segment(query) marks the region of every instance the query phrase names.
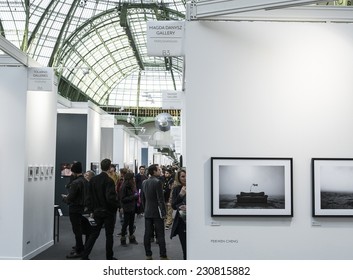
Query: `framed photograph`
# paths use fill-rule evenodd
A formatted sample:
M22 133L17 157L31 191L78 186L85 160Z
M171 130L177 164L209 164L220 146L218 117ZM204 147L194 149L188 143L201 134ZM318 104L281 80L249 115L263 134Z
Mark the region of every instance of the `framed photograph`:
M33 166L34 170L34 177L35 179L39 179L40 177L40 166L36 165Z
M92 170L97 175L100 173L99 162L91 162L90 167L91 169L89 170Z
M49 176L49 171L50 173L49 167L50 166L46 165L44 166L45 176L47 179Z
M115 167L116 168L116 172L119 173L119 164L117 163L112 163Z
M44 178L46 173L46 166L44 165L40 165L40 178Z
M33 179L34 177L34 167L31 165L29 165L28 168L28 179Z
M243 158L211 157L211 216L247 216L266 217L270 216L274 217L293 216L293 196L292 177L293 171L292 162L292 158Z
M312 175L313 197L313 216L316 217L324 216L337 217L353 217L353 159L349 158L312 158Z
M72 164L70 163L61 163L60 167L60 171L61 177L70 177L71 175L72 174L71 169Z
M49 177L53 177L54 173L54 166L53 165L49 165L48 167L48 171Z

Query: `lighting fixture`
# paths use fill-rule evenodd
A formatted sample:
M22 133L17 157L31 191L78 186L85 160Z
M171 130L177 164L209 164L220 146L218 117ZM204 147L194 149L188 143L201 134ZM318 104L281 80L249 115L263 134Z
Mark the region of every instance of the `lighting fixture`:
M142 132L140 133L145 133L146 131L145 127L125 127L129 130L133 130L132 131L134 130Z
M127 117L127 120L125 120L129 123L133 123L131 124L135 123L135 116L129 114Z

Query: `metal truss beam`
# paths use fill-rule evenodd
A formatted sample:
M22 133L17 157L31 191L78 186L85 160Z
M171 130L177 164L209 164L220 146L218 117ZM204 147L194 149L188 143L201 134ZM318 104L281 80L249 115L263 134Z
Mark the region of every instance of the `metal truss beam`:
M128 22L128 15L127 17L128 10L128 6L127 4L123 4L121 11L120 18L120 26L124 28L127 36L128 36L129 43L132 49L140 69L144 71L144 67L143 60L142 58L135 42L135 40L131 31Z
M0 49L14 59L20 63L25 66L32 67L41 67L41 65L37 62L31 58L26 55L25 53L15 46L3 36L0 36Z
M51 56L49 61L48 66L55 66L55 62L54 61L56 57L58 51L61 45L62 39L66 30L67 25L70 23L72 15L79 4L78 0L74 0L71 5L70 9L65 19L62 27L59 34L55 45Z
M187 20L195 20L200 19L211 16L215 16L231 14L267 9L278 9L299 6L312 4L320 2L328 2L323 0L315 0L317 1L309 0L198 0L200 1L193 0L187 4L186 10L186 14Z
M45 10L42 14L32 33L31 34L30 38L28 40L28 45L29 47L34 40L37 34L39 29L42 25L44 20L48 15L49 12L52 7L52 6L55 2L55 0L52 0L48 5Z
M225 21L274 21L299 22L315 22L330 23L328 22L336 23L353 23L353 7L331 6L319 6L297 7L284 9L266 10L268 11L263 10L240 13L233 14L229 15L217 16L210 16L202 19L202 20Z

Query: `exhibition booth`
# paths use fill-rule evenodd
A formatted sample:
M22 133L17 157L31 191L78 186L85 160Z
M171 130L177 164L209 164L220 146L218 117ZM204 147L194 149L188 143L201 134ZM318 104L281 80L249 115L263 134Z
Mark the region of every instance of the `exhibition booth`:
M186 147L188 178L188 259L266 260L323 259L351 260L353 256L351 237L353 233L352 209L347 210L343 204L332 210L316 212L315 205L321 203L315 198L324 192L327 181L342 191L340 184L352 185L352 163L345 160L353 157L353 133L351 129L353 122L353 87L350 76L353 70L353 26L347 10L326 10L320 17L320 10L291 9L230 15L186 22L185 54L186 62ZM249 192L268 195L268 199L276 193L271 190L279 176L282 176L282 205L277 206L268 202L265 206L235 208L226 204L222 196L234 201L238 195L243 197ZM312 169L312 161L325 158L321 164L345 170L345 180L342 184L343 176L331 175L330 180L324 181L324 176L317 178L320 168ZM314 177L322 182L318 189L313 187ZM279 169L273 173L268 167ZM243 183L241 187L235 184L239 181Z

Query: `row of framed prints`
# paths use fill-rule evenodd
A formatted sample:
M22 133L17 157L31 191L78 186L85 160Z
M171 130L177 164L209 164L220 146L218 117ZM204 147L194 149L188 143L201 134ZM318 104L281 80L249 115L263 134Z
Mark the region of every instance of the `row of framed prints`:
M211 216L226 216L289 217L293 217L293 158L267 158L211 157ZM317 217L353 217L353 158L313 158L311 162L312 170L312 216Z
M49 178L53 177L54 171L54 166L52 165L29 165L28 168L28 179L42 179Z

